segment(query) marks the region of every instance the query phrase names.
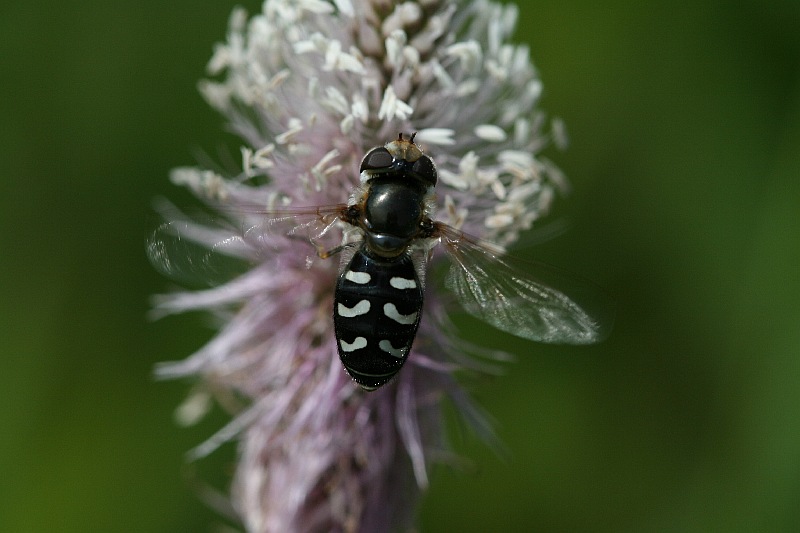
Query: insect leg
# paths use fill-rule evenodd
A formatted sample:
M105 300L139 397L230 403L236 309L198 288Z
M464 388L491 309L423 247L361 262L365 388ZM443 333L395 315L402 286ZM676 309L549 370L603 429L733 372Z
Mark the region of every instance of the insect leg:
M327 259L341 252L347 245L343 244L333 248L329 250L325 250L319 246L315 246L318 257L322 259Z

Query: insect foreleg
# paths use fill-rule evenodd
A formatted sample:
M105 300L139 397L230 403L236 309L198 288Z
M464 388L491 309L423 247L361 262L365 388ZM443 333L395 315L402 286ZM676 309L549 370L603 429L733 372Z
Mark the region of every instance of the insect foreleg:
M319 246L315 246L318 257L322 259L327 259L341 252L347 245L343 244L335 247L331 249L327 250Z

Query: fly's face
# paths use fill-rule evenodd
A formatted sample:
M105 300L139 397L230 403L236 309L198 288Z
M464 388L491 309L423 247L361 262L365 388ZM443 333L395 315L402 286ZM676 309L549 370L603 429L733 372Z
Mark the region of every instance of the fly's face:
M368 182L374 178L388 175L417 181L426 186L433 187L437 184L438 174L433 160L422 152L420 148L413 142L414 135L409 139L404 139L401 133L398 139L390 142L384 146L374 148L368 152L362 160L360 168L362 182Z

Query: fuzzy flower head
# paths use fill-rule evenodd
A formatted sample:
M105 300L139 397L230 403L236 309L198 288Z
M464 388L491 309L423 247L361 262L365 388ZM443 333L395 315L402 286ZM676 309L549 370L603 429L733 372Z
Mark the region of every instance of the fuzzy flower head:
M407 364L393 381L372 393L355 387L339 362L332 319L333 293L340 261L319 258L308 242L311 233L331 249L348 237L338 225L322 231L311 222L274 217L265 224L265 212L346 203L359 185L359 162L369 150L397 138L399 132L416 132L415 142L436 162L439 178L431 217L505 247L546 212L555 192L566 187L559 171L537 155L550 139L560 142L559 126L544 134L545 120L536 107L542 88L525 47L508 43L517 19L516 7L482 0L427 0L396 2L368 0L265 0L262 12L250 18L241 8L232 13L226 42L217 46L208 67L211 78L199 86L207 101L227 118L229 127L242 139L242 172L231 176L200 168L176 168L171 181L188 188L220 214L212 223L196 222L173 207L164 206L165 230L177 242L203 250L200 260L176 257L164 238L150 241L150 256L163 270L174 271L216 255L232 257L250 265L241 275L207 290L179 293L158 299L160 313L208 310L220 323L218 335L188 359L159 367L160 376L200 378L196 393L182 411L187 418L195 418L202 400L213 393L235 412L231 423L192 453L198 458L229 439L238 439L240 457L232 491L233 505L248 531L394 531L409 527L431 458L443 449L440 403L445 396L473 423L483 423L451 376L454 369L468 364L447 320L444 302L433 283L426 286L423 318Z

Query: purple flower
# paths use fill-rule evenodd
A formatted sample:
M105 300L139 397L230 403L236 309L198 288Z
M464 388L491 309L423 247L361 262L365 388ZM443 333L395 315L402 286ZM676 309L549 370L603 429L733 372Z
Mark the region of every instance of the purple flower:
M407 364L393 381L374 392L365 392L352 383L339 361L333 329L333 290L340 261L319 259L305 237L321 232L312 221L286 232L289 221L264 219L253 207L299 207L345 203L359 183L359 164L366 151L396 138L399 132L417 132L416 141L435 161L439 172L435 219L505 247L547 211L555 192L567 187L558 169L537 155L550 140L561 141L559 123L545 135L546 120L536 107L542 87L525 47L507 42L516 24L517 8L485 1L424 0L399 3L362 0L266 0L262 13L249 18L241 8L232 12L227 42L218 45L208 67L213 80L200 83L201 92L242 139L242 172L232 176L198 168L178 168L171 174L172 182L189 188L219 214L212 223L196 221L170 206L161 207L167 222L161 231L183 246L202 251L178 260L161 237L151 240L149 256L167 272L210 267L213 258L230 257L249 265L243 273L211 289L160 296L156 312L163 314L205 309L218 321L219 331L211 341L187 359L158 367L162 378L195 377L199 384L179 413L186 422L202 417L212 396L245 400L229 424L192 452L192 457L205 456L226 440L239 439L239 462L232 490L232 503L249 532L391 531L407 529L413 519L416 501L427 484L427 466L444 450L440 403L447 398L484 433L486 424L453 379L453 370L473 366L447 319L446 300L432 282L426 289L423 319ZM325 234L333 246L343 238L340 226Z

